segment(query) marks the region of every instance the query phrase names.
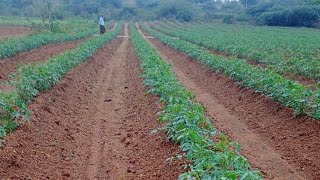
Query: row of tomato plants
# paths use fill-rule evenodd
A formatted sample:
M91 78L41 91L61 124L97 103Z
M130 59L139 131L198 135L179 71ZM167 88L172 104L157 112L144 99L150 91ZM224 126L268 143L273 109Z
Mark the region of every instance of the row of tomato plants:
M248 28L240 26L236 26L224 27L227 25L217 25L211 28L206 25L201 25L197 27L192 26L184 27L173 25L164 24L158 25L153 24L156 29L161 31L203 46L227 53L236 56L253 60L259 63L263 63L281 73L290 73L304 76L318 80L320 80L320 70L319 47L320 47L315 39L320 39L313 36L316 32L304 30L304 34L293 35L294 31L285 33L281 31L278 33L279 30L267 29L262 27L258 28ZM296 36L296 38L291 38Z
M159 114L160 121L165 122L165 126L159 129L166 131L168 135L168 139L180 145L183 155L177 155L176 157L181 158L185 157L191 162L189 165L190 170L180 175L178 179L248 179L252 180L257 179L262 179L261 175L258 171L252 170L248 162L239 152L239 145L230 141L224 136L219 134L212 126L210 119L205 116L205 110L203 106L197 103L193 102L193 96L191 92L187 90L179 83L171 69L170 65L165 62L150 45L146 42L133 25L131 25L131 35L135 51L141 62L141 66L143 73L144 83L150 87L149 93L157 94L160 98L160 102L164 104L164 108ZM220 140L216 142L212 141L213 137Z
M96 30L89 28L90 29L81 30L78 32L73 34L61 33L54 33L46 31L44 32L35 33L31 35L23 37L10 38L10 39L3 41L0 44L0 62L2 57L3 58L4 58L13 56L18 53L28 51L33 49L38 48L44 45L52 43L56 43L75 40L81 39L86 37L96 32Z
M314 91L300 84L285 78L270 69L265 69L251 65L241 60L234 58L227 58L220 56L214 55L209 51L195 44L179 39L174 39L171 37L143 25L143 29L150 34L154 36L167 45L182 52L206 65L214 71L220 72L232 78L236 81L241 83L244 86L254 89L256 92L261 93L270 97L274 100L279 102L285 106L293 108L295 115L305 114L316 119L320 119L320 88Z
M50 88L60 80L63 75L76 66L83 62L93 54L98 49L102 47L105 43L109 42L119 34L122 25L118 25L113 31L109 32L104 35L90 39L87 41L80 44L77 48L69 50L61 54L51 58L44 62L25 65L17 69L15 79L11 83L15 90L8 92L2 92L0 89L0 137L6 135L7 131L12 131L18 124L12 120L22 116L24 120L29 118L29 111L27 105L37 94Z
M318 43L320 40L319 34L319 30L315 29L305 28L277 27L256 26L242 25L234 25L212 24L205 23L201 24L195 24L187 23L181 26L180 24L172 23L169 23L160 25L168 25L171 27L181 30L185 30L191 32L197 32L205 30L207 35L209 34L217 36L223 42L231 46L236 42L241 43L242 47L247 45L251 48L257 49L261 51L269 52L269 54L277 53L278 55L282 54L282 57L285 56L290 59L293 58L302 58L312 60L319 59L319 50L320 46ZM245 53L240 55L246 55Z

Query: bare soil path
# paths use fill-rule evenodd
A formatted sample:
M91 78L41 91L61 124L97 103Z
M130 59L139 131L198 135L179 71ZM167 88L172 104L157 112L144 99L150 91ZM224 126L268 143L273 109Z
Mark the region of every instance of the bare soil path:
M134 53L130 40L126 38L118 38L98 51L84 63L67 74L61 82L48 91L39 95L30 105L32 113L32 120L22 125L14 132L5 138L4 146L0 150L0 177L6 179L176 179L181 171L181 163L175 162L170 165L164 160L179 152L178 147L170 143L166 143L166 134L149 135L151 131L159 126L156 121L156 114L162 107L157 103L158 97L145 94L146 90L140 77L139 62ZM126 27L124 33L129 34Z
M18 36L25 36L29 35L34 32L31 28L25 27L0 27L0 41L7 38Z
M148 41L156 48L160 55L170 63L178 78L186 88L190 89L196 95L196 100L203 104L207 110L208 115L213 119L214 126L220 130L226 132L231 138L240 143L243 149L242 153L247 157L252 165L257 168L262 170L266 179L318 179L320 176L320 167L319 163L320 153L320 125L318 121L304 117L293 118L292 111L249 89L243 88L231 79L213 71L188 57L186 55L164 45L154 38Z

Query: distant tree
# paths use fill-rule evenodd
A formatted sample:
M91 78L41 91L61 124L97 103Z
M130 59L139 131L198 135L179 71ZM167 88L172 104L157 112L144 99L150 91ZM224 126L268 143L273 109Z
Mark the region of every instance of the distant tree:
M135 9L136 8L130 7L124 7L120 12L118 16L118 19L123 19L127 20L134 19L136 17L137 13Z
M157 17L160 19L164 19L162 18L169 19L176 19L180 21L189 21L193 19L194 15L194 11L198 10L195 8L194 7L192 12L192 3L187 1L181 0L171 1L167 0L166 2L165 0L161 2L159 10Z
M158 6L159 4L158 0L136 0L138 7L143 8L152 8Z
M310 7L306 6L297 6L295 7L290 7L286 9L279 11L267 12L263 13L258 17L258 21L262 23L263 24L273 26L288 26L299 27L303 26L308 27L312 27L314 23L318 22L319 14Z
M308 0L309 3L312 4L316 5L320 5L320 0Z
M47 29L53 32L60 32L64 31L64 30L60 28L57 22L53 21L57 19L62 19L63 17L62 13L63 11L62 5L60 0L31 0L30 3L30 8L33 13L34 16L40 18L41 22L40 28L41 27ZM37 24L33 22L27 18L28 21L33 25L37 25Z
M118 0L100 0L100 7L105 7L110 6L116 8L121 8L122 6L122 2Z
M221 6L221 10L224 11L229 11L227 12L233 11L231 12L236 12L240 10L241 10L241 5L236 1L228 1L230 2L223 3Z
M210 2L212 0L188 0L194 3L203 3Z
M21 9L25 8L31 4L33 2L30 0L9 0L11 1L10 3L11 7L19 9Z
M253 17L261 24L273 26L293 26L298 27L303 26L308 27L312 27L319 21L320 13L320 6L315 6L316 0L265 0L253 6L246 11Z
M31 3L31 5L34 15L40 18L42 23L43 27L47 27L56 17L58 14L62 12L62 8L61 3L59 0L32 0Z

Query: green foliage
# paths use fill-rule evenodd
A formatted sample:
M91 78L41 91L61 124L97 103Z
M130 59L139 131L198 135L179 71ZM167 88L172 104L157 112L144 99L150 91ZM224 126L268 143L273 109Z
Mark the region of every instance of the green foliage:
M13 127L13 119L23 116L27 117L29 113L27 105L38 93L46 90L50 88L59 81L62 76L70 70L76 66L83 62L89 57L98 49L106 43L111 41L120 31L120 25L118 25L115 30L104 35L97 37L91 39L81 44L76 48L65 52L57 56L51 58L46 61L39 63L29 64L22 66L17 70L15 79L13 83L15 90L11 92L3 93L5 92L0 92L0 128L4 128L9 132Z
M234 24L236 20L234 16L232 15L228 15L230 16L225 16L223 19L223 23L228 24Z
M90 29L86 29L88 30L83 30L78 32L75 34L56 33L48 32L42 32L30 35L25 37L11 38L5 41L2 41L0 45L0 58L10 57L18 53L23 52L51 43L55 43L80 39L85 37L96 32L96 30ZM57 30L61 31L58 29L53 29L57 27L53 25L52 27L51 27L53 31Z
M29 117L29 112L26 106L21 100L17 98L17 94L14 92L6 93L6 94L0 91L0 139L6 135L7 134L13 131L18 125L17 123L12 120L14 119L23 116L23 118L28 119ZM15 109L18 108L19 110Z
M170 66L162 60L156 52L142 37L131 24L131 31L132 39L136 53L141 61L141 65L145 84L153 88L148 92L158 95L161 101L165 106L160 115L160 120L166 123L164 129L167 133L169 139L178 144L183 152L185 157L191 161L190 167L190 171L180 175L179 179L232 179L257 180L262 178L259 172L252 170L247 160L239 154L239 148L237 144L229 141L225 136L219 136L212 126L210 121L205 115L205 110L203 106L192 101L193 95L180 84L172 71ZM214 136L221 139L216 144L211 140Z
M56 1L48 0L43 1L41 0L29 0L31 1L25 4L19 3L20 12L14 13L12 12L16 9L11 1L7 2L9 4L8 12L3 12L3 14L8 15L11 11L11 15L22 15L33 16L37 15L41 20L44 17L48 18L48 14L55 19L62 19L69 16L79 16L87 18L94 18L100 14L104 15L108 19L123 19L127 20L142 19L151 19L153 20L165 18L172 18L177 19L181 21L189 21L194 18L195 14L194 12L200 12L198 6L194 3L199 3L188 0L178 0L174 1L170 0L136 0L136 6L126 5L122 3L125 1L119 0L99 0L95 1L85 0L59 0L61 6L54 11L44 10L51 6L46 5ZM40 2L44 5L39 6L39 5L34 8L34 4L30 3L31 2ZM174 6L176 10L172 11L168 11L170 7ZM8 7L4 4L2 9L7 9ZM2 7L1 2L0 3L0 7Z
M309 3L312 4L316 5L320 5L320 0L308 0Z
M257 92L268 96L286 106L294 109L296 115L305 114L316 119L320 119L320 89L314 91L302 85L287 79L272 70L253 66L244 61L234 58L226 58L222 56L214 55L209 51L196 45L180 39L178 40L145 26L143 27L147 32L156 37L164 43L184 53L206 65L214 71L222 72L224 74L231 77L236 81L240 82L243 85L253 89ZM194 35L190 37L197 39Z
M319 0L241 0L237 1L217 0L139 0L135 0L135 5L126 5L124 0L53 0L27 0L23 1L15 0L2 0L0 3L0 15L23 16L34 17L36 12L32 6L34 1L45 2L45 4L52 4L52 2L60 2L58 8L53 11L46 11L50 6L42 5L35 9L43 10L42 14L46 15L51 14L50 16L54 19L64 19L71 16L78 16L92 19L102 14L109 20L113 19L140 20L157 20L165 18L168 19L175 19L181 21L186 21L203 19L210 20L220 18L225 14L238 15L244 14L245 10L248 10L248 13L256 17L256 13L274 12L287 8L291 9L298 5L301 6L308 6L312 7L320 4ZM131 8L136 12L131 16L132 13L126 8ZM42 16L36 15L41 18Z
M0 16L0 26L18 26L29 27L32 25L29 22L24 19L19 17L7 16ZM34 21L36 21L33 18L31 19ZM40 22L38 19L37 22Z
M136 0L138 7L145 8L151 8L155 7L159 5L159 2L156 0Z
M5 135L6 137L6 130L5 126L0 125L0 138L4 137ZM1 140L0 142L1 144Z
M122 19L127 20L135 18L137 16L137 12L135 8L130 7L126 7L124 8L120 11L118 16L117 17L118 19Z
M308 27L312 27L312 25L318 21L319 15L316 11L313 10L313 8L306 6L295 6L297 7L288 8L284 10L272 12L267 12L263 13L258 17L258 21L263 24L271 26L283 26L302 27L300 26Z
M21 9L23 9L30 5L30 1L28 0L1 0L0 2L0 6L1 12L0 10L0 15L5 16L19 15L23 15L25 14L21 12Z
M194 12L193 14L191 7L190 9L191 4L184 1L178 0L180 1L166 1L162 2L158 13L157 15L158 19L176 19L180 21L185 21L187 22L192 20L194 16Z
M122 2L118 0L100 0L100 4L98 5L103 6L110 6L114 8L121 8L122 6Z
M266 25L275 26L292 26L294 27L299 26L312 27L319 20L320 14L319 7L313 5L317 4L313 2L308 2L300 0L272 0L268 1L263 1L255 6L254 6L247 11L247 13L255 17L259 23Z
M288 73L305 76L313 79L320 80L320 59L319 52L320 44L316 43L320 40L319 31L311 29L279 28L262 27L231 25L217 25L208 26L208 24L192 26L188 25L180 27L162 24L162 26L154 26L156 29L161 31L203 46L227 53L241 58L245 58L268 65L269 68L280 73Z
M204 18L209 21L217 19L221 19L224 20L225 23L232 23L237 19L230 19L231 17L235 17L239 16L243 14L244 10L243 6L237 1L223 1L225 2L219 1L205 1L200 5L204 14ZM229 19L229 20L226 19L230 18Z
M254 21L254 17L253 19L250 15L246 14L240 14L236 16L235 17L236 21L239 22L253 22Z
M241 2L243 6L248 7L255 5L261 1L262 0L240 0L240 2Z

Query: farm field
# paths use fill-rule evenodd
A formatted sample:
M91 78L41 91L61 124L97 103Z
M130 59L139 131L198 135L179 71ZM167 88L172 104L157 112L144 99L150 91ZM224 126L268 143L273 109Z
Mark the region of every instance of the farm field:
M320 31L308 29L252 27L245 26L167 22L163 23L136 23L118 22L109 24L106 34L93 36L97 29L89 28L71 35L57 36L47 39L47 34L35 35L35 45L29 45L28 35L21 39L21 49L9 50L2 54L0 61L0 136L2 136L0 151L0 179L185 179L296 179L317 179L320 175L320 120L319 56L320 51L317 42ZM0 41L0 49L13 46L19 39ZM276 34L271 39L267 36L271 34ZM46 39L45 43L39 39ZM252 31L245 34L248 29Z
M9 79L10 74L15 72L17 67L19 67L19 65L22 65L30 63L43 61L55 55L57 55L69 49L75 48L77 46L82 42L85 41L82 39L80 40L66 42L54 44L49 44L26 52L20 53L12 57L7 58L3 58L0 62L1 66L0 71L0 79L1 81L5 81Z
M91 38L93 36L89 35L81 39L77 40L73 40L65 42L57 43L53 43L46 45L44 45L39 48L33 49L29 51L16 54L15 56L0 59L0 82L4 83L5 82L9 79L10 75L13 75L17 68L22 65L32 63L44 61L51 57L52 57L68 50L76 47L83 42ZM107 26L108 30L112 30L112 28L114 28L116 24L112 23ZM1 88L1 83L0 86Z
M311 86L317 86L316 83L320 80L319 77L320 72L319 49L318 38L319 30L309 29L278 28L268 27L259 27L235 25L230 25L227 29L225 25L188 25L166 24L162 23L157 25L152 23L151 26L160 31L198 44L211 49L217 54L242 58L252 64L265 68L267 67L272 69L293 79Z
M222 56L219 54L214 54L208 50L195 44L169 36L145 26L150 33L160 39L166 44L172 47L184 52L190 56L200 61L204 64L216 71L220 71L226 75L227 75L242 83L244 86L252 88L258 92L262 93L269 96L273 99L288 107L294 108L296 115L302 114L306 114L319 120L319 88L311 88L284 76L272 69L258 67L240 59L226 56Z
M4 39L11 38L9 37L22 36L26 36L32 34L34 31L27 27L1 27L0 25L0 41Z

